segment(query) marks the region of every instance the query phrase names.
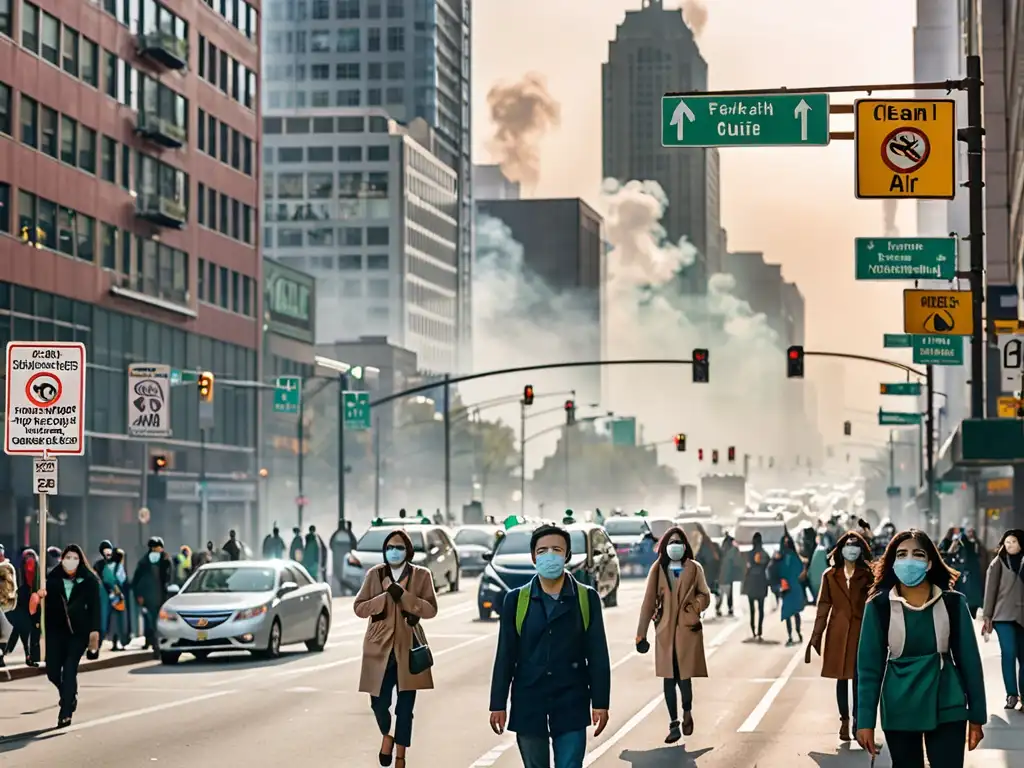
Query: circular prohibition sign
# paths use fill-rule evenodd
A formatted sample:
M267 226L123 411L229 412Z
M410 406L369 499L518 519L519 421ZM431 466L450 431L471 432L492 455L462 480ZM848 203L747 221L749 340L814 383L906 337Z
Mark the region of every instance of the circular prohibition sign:
M62 393L62 383L59 377L50 371L41 371L32 375L25 384L25 394L30 403L36 407L44 409L55 406L60 400Z
M899 174L905 174L915 172L925 164L930 154L930 141L925 133L917 128L904 126L896 129L889 133L884 140L881 147L881 157L886 166L893 172Z

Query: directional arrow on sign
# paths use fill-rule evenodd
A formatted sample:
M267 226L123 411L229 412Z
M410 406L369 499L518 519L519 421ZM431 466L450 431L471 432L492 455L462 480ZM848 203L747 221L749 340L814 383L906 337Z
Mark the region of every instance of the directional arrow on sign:
M801 141L807 141L808 137L808 113L812 110L804 99L801 99L794 111L794 117L801 121Z
M671 118L670 125L676 126L677 130L677 141L683 141L684 133L684 120L691 122L695 121L695 116L691 109L686 104L684 101L680 101L676 107Z

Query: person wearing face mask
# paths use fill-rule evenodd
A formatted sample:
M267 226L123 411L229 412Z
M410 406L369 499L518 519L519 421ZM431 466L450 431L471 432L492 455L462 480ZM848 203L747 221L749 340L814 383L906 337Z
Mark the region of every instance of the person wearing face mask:
M763 540L761 532L755 532L752 538L752 550L746 554L746 568L741 587L742 594L746 595L748 600L750 628L753 638L759 641L763 638L764 610L764 605L769 589L769 580L767 571L769 563L769 557L763 546Z
M531 536L530 548L537 575L523 586L508 592L503 602L490 693L490 726L497 735L514 730L523 768L550 768L553 751L555 768L581 768L586 754L588 725L595 725L594 737L601 735L609 721L611 670L600 597L594 588L578 583L565 569L572 555L572 539L568 529L546 524L536 527ZM511 690L511 714L507 713Z
M132 581L132 588L136 601L142 612L145 642L145 649L151 648L157 653L156 623L160 608L167 599L169 586L173 583L173 565L170 558L164 550L164 543L161 537L151 537L147 543L147 552L140 560L135 570Z
M984 623L982 633L987 637L994 631L997 637L1000 651L1002 672L1006 693L1005 709L1016 709L1024 692L1024 555L1021 544L1024 539L1024 531L1010 529L1003 534L995 556L988 567L984 593L983 613Z
M378 757L381 766L390 766L394 760L395 768L406 768L406 753L411 744L413 713L418 691L433 689L430 653L420 650L428 645L419 621L437 616L437 606L432 573L427 569L413 564L413 544L405 530L397 529L385 536L382 548L384 563L368 570L354 602L354 612L360 619L369 619L363 643L359 691L370 695L372 710L383 738Z
M701 614L711 603L711 591L706 581L703 568L695 559L685 534L680 527L671 527L663 535L658 547L658 559L649 572L635 640L638 652L644 653L650 648L646 636L651 621L655 623L655 673L663 682L665 700L670 721L665 743L672 744L694 732L692 678L708 677L701 620ZM682 700L682 722L678 714L677 687Z
M48 574L43 597L45 601L46 672L49 680L59 691L58 727L68 727L77 706L77 680L79 664L83 655L88 653L93 659L98 652L100 641L100 623L102 599L99 581L86 560L79 545L71 544L62 551L60 563Z
M874 731L881 702L881 724L893 765L899 768L924 768L925 753L931 768L964 768L965 749L974 750L983 739L987 712L982 662L966 599L951 589L958 575L944 563L931 539L919 530L907 530L894 536L880 561L875 564L875 576L863 617L857 657L858 690L856 723L858 743L873 756L879 754Z
M92 565L92 569L100 579L101 583L101 587L106 588L106 582L104 578L105 566L111 563L113 552L113 545L109 540L105 540L100 543L99 548L100 556ZM110 618L110 608L109 601L104 600L101 606L101 637L105 637Z
M801 627L801 612L805 605L805 592L800 580L804 575L805 567L795 548L793 538L787 532L782 538L779 549L773 558L770 570L770 580L775 584L781 599L780 618L785 622L788 636L787 647L803 641ZM797 642L793 638L794 628L797 636Z
M850 686L852 681L854 715L857 708L857 689L856 658L864 609L873 577L868 564L871 550L868 542L856 531L850 531L842 536L836 546L828 555L830 567L822 574L818 591L816 619L805 655L805 663L810 663L812 648L822 657L821 677L836 680L836 694L840 720L840 741L851 742L850 715Z

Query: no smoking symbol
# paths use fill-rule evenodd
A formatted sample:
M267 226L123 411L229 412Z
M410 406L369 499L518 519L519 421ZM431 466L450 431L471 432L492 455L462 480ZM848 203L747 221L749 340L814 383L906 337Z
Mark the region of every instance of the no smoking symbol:
M919 129L910 127L903 127L890 132L883 142L881 154L884 162L889 169L895 173L902 174L915 172L924 165L930 155L930 142L927 136Z
M50 408L59 401L62 394L62 384L60 378L52 373L44 371L36 373L29 378L25 386L25 393L28 400L31 404L39 408Z

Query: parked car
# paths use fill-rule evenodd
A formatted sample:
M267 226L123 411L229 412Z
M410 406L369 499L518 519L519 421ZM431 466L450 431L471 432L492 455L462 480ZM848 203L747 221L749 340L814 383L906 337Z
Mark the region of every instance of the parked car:
M485 554L493 553L502 528L495 524L491 525L482 524L478 525L466 525L458 527L453 535L458 554L461 573L465 575L476 575L482 572L486 565Z
M379 518L374 520L370 527L359 539L354 550L348 554L342 566L342 583L357 590L361 586L367 570L383 562L383 546L390 533L396 528L403 528L409 536L414 550L413 562L430 570L433 576L435 591L444 587L453 593L459 589L460 567L458 554L450 533L442 526L435 524L427 518Z
M176 664L184 651L202 660L215 651L247 651L261 658L276 658L282 646L302 642L312 652L322 651L326 644L332 617L331 593L328 585L315 582L299 563L279 560L246 560L208 563L200 567L180 589L172 587L172 595L159 612L157 627L159 653L162 664Z
M604 527L615 548L621 566L624 572L636 575L645 575L656 558L655 548L657 536L653 531L650 521L646 516L635 515L633 516L614 516L605 520Z

